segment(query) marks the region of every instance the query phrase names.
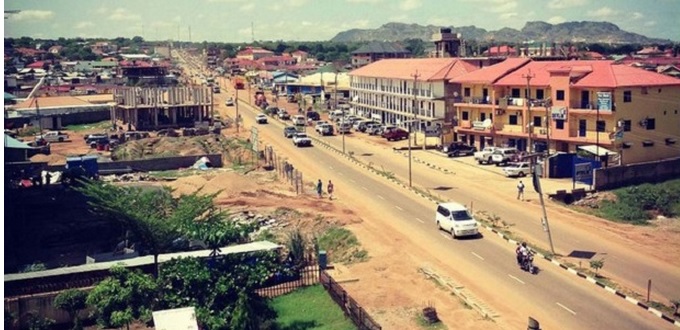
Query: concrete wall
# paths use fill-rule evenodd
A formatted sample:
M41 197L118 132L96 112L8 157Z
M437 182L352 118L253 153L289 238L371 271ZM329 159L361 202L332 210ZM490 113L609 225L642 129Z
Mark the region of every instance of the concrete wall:
M628 185L646 183L652 183L674 178L680 178L680 158L673 159L614 167L596 169L594 176L594 188L597 190L606 190Z
M63 324L67 324L71 322L68 313L53 306L53 302L55 298L60 292L52 292L48 293L9 298L4 300L5 311L8 311L14 315L15 319L14 326L8 329L21 329L26 328L29 314L35 314L41 317L54 320L54 326ZM79 312L81 318L88 318L92 310L89 306L88 308ZM92 287L80 289L88 292L92 290Z
M156 171L171 170L190 167L200 158L204 156L209 159L213 167L221 167L223 166L221 154L214 154L210 155L182 156L149 159L107 162L99 162L98 165L100 170L114 170L129 167L134 171ZM47 170L54 171L64 171L64 165L58 165L56 166L49 166Z

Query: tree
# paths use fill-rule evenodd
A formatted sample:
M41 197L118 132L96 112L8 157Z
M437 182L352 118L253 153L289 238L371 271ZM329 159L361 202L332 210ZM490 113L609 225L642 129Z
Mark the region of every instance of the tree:
M157 275L158 267L158 258L159 254L170 251L173 242L179 235L174 226L168 219L176 205L169 188L165 187L159 190L145 190L135 187L120 187L89 180L81 187L77 189L86 196L93 212L110 220L119 223L132 232L136 239L140 241L148 252L154 256L154 269Z
M131 271L120 266L115 266L110 269L111 276L99 283L89 294L86 301L89 305L93 306L95 310L95 314L98 324L103 327L119 327L126 326L129 330L129 324L135 320L140 320L147 321L151 319L151 312L153 307L156 302L157 286L152 276L143 273L139 270Z
M87 294L83 291L75 289L69 289L58 294L53 301L53 305L57 308L61 309L67 312L72 320L74 330L78 329L82 329L81 321L78 315L78 311L85 309L87 305L86 304Z
M599 259L601 260L591 260L590 263L590 267L595 270L595 276L598 277L598 273L599 269L603 268L604 264L604 259Z

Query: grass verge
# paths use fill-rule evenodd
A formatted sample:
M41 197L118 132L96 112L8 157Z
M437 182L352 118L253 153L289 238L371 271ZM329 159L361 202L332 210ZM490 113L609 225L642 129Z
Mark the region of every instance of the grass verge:
M317 285L300 289L288 294L274 298L271 302L271 306L277 312L276 324L280 330L312 329L325 330L342 330L357 329L349 319L345 317L342 311L339 307L330 297L321 285Z
M368 260L369 258L367 251L361 248L361 244L353 233L345 228L337 227L331 227L320 235L317 239L319 247L319 249L327 251L330 261L338 263L349 263L360 262Z

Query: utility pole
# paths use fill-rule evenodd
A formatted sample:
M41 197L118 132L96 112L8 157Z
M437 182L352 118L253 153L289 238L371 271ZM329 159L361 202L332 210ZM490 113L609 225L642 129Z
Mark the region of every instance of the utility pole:
M420 76L417 71L410 76L414 77L413 89L414 97L413 109L414 113L414 119L408 125L409 132L408 145L408 157L409 161L408 165L409 173L409 187L413 186L412 185L412 161L411 140L412 126L413 122L416 122L417 115L416 108L417 99L416 88L417 80Z
M530 68L527 74L522 74L522 78L524 78L527 80L527 84L526 95L525 94L527 105L527 113L525 117L530 122L527 124L528 134L528 141L529 143L528 148L528 152L532 154L534 147L533 149L531 138L533 127L531 120L531 113L530 90L530 80L536 76L530 72Z
M235 94L236 92L234 103L235 103L236 115L236 120L235 118L236 126L236 132L238 135L239 131L239 119L240 121L239 112L239 105L238 92L238 88L235 88ZM235 87L237 87L236 85Z

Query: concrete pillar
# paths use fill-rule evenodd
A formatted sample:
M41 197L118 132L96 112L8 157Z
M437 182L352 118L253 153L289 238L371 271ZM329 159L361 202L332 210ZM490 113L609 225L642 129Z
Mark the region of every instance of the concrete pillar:
M177 124L177 111L179 111L179 108L177 107L171 107L170 109L169 107L170 115L172 118L172 124L175 125Z
M153 116L154 127L157 128L158 126L158 116L159 114L158 107L154 107L152 112Z

